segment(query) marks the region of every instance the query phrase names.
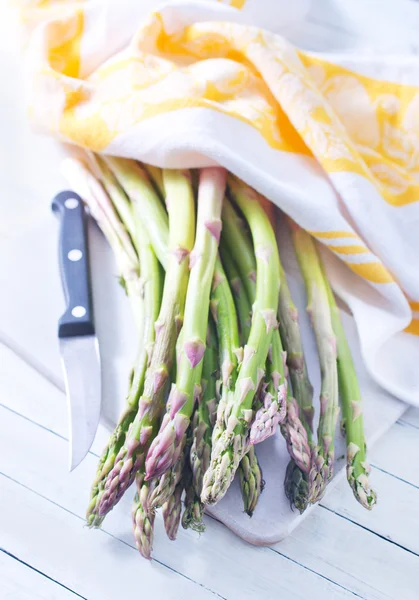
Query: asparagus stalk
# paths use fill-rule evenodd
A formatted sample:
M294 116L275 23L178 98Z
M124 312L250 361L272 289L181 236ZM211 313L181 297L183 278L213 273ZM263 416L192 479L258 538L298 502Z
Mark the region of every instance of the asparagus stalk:
M251 304L243 285L239 270L222 238L221 245L221 255L222 263L226 273L233 295L237 313L239 325L239 331L240 345L244 346L249 336L251 321Z
M311 449L313 441L312 437L314 412L313 401L313 389L309 379L303 348L298 320L298 311L293 301L284 270L280 264L280 287L278 312L279 320L279 328L284 348L286 352L286 360L292 387L293 395L298 406L298 416L307 434L307 444ZM292 457L287 469L284 483L286 496L290 501L291 506L295 506L301 514L307 509L309 496L308 475L305 469L301 469ZM291 415L296 414L294 408L291 406ZM293 419L290 415L289 423Z
M163 205L157 195L145 169L133 160L111 157L106 157L106 161L120 185L130 199L132 203L136 217L142 221L143 225L146 229L152 245L157 256L162 266L166 267L168 240L167 215Z
M336 424L339 412L338 399L338 384L336 339L333 329L327 289L320 262L314 242L310 235L294 223L290 222L293 241L297 258L305 283L308 305L307 310L311 317L318 349L321 372L320 415L318 429L318 445L312 449L312 463L309 476L310 503L315 503L323 497L327 484L333 476L334 460L334 441Z
M239 479L245 512L251 517L255 509L264 486L261 469L253 446L249 446L247 453L242 459L238 468ZM243 286L239 271L227 248L222 244L221 248L223 265L224 265L234 297L237 310L241 345L246 343L250 331L251 313L251 306L246 291Z
M280 286L278 311L280 336L284 347L287 365L292 385L293 394L298 407L298 413L294 407L294 402L289 393L290 415L287 424L281 429L288 440L288 447L291 452L291 460L287 468L284 484L286 493L291 505L296 507L301 513L307 508L309 493L306 457L309 456L308 450L312 443L312 424L314 413L312 401L313 390L309 380L306 364L304 357L298 321L298 312L293 302L284 269L280 263ZM291 431L295 432L300 430L302 423L307 433L308 447L304 439L304 446L299 443L298 455L304 458L304 469L301 469L292 457ZM264 207L274 228L276 224L275 206L265 198Z
M116 504L134 480L136 471L142 466L145 454L157 432L164 406L164 394L174 356L177 335L182 323L189 272L187 258L193 246L195 224L194 201L188 172L165 170L163 174L170 227L169 236L169 252L167 258L167 272L160 312L155 325L155 339L137 415L129 431L126 441L119 451L115 464L105 483L105 491L99 507L99 512L103 516Z
M242 496L245 512L251 517L252 517L260 496L264 487L264 483L260 466L257 459L254 446L250 446L246 454L242 459L239 466L238 471L240 482Z
M248 341L244 349L243 359L237 380L234 393L225 414L222 433L213 444L210 466L204 477L202 499L204 503L213 504L224 496L232 480L246 449L249 426L253 417L252 405L255 394L265 373L264 368L272 338L272 332L277 326L276 316L278 304L278 293L279 281L277 275L279 266L279 257L274 232L255 192L236 179L231 178L229 182L230 189L237 203L247 219L252 234L257 260L257 271L256 294L251 329Z
M163 180L163 172L160 168L150 165L145 164L141 164L146 171L155 189L163 200L165 197L165 188Z
M367 461L366 454L366 444L362 412L362 398L350 349L347 340L336 301L325 271L323 263L321 263L324 278L330 307L332 324L337 342L337 363L339 387L347 446L347 478L355 497L366 509L371 510L378 500L375 492L370 486L368 477L370 470L370 466Z
M190 454L190 462L193 474L193 484L199 495L201 493L203 476L208 467L210 458L212 430L216 419L216 408L217 404L216 395L216 375L218 364L217 350L218 346L213 324L210 322L208 327L207 338L207 346L205 350L201 383L202 393L199 398L192 421L192 440Z
M293 394L301 410L301 419L306 429L309 442L311 444L312 437L314 410L312 398L313 398L313 388L310 382L303 350L300 330L298 322L298 311L293 301L285 273L281 265L280 268L280 282L279 305L278 311L279 319L279 326L281 337L286 354L286 361L292 386Z
M230 201L226 198L223 205L223 230L221 238L221 249L224 261L227 255L233 256L240 274L243 285L250 303L253 303L256 293L256 261L251 238L247 235L246 224L239 216Z
M198 198L198 211L196 241L191 258L191 270L186 299L185 318L183 329L183 349L175 384L172 388L168 401L168 409L164 417L159 433L152 443L146 459L146 478L150 479L161 475L171 467L178 459L194 408L195 394L195 381L200 381L201 377L206 334L208 321L209 299L221 228L221 212L226 180L226 171L221 168L209 168L201 170Z
M224 254L234 255L244 288L250 303L254 303L256 292L256 262L255 253L250 239L246 234L243 224L231 204L226 202L223 213L225 226L224 230L226 235L222 237L222 244L225 248ZM285 416L286 401L283 387L274 388L276 380L271 381L269 394L263 394L263 405L258 408L250 430L250 443L259 443L274 433L277 425ZM271 337L280 345L279 332L275 329ZM282 357L279 357L280 363L269 373L274 373L282 368ZM258 195L258 199L263 206L264 214L266 203L270 204L264 198Z

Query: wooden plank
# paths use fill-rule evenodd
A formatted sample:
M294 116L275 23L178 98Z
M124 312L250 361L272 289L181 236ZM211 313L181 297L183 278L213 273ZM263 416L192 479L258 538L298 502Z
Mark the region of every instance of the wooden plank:
M419 455L419 430L401 421L393 426L374 446L371 450L370 455L371 464L380 468L386 472L398 477L419 488L419 469L417 466L416 459Z
M388 598L403 598L403 600L417 600L417 591L419 558L403 549L391 544L335 514L320 507L309 515L293 533L281 543L273 546L273 549L286 555L368 600L388 600Z
M176 545L166 540L160 516L157 520L154 557L161 563L191 579L197 578L198 582L222 597L234 598L240 589L240 598L247 599L259 598L261 593L264 598L275 598L282 593L287 598L305 598L309 588L312 600L332 596L339 599L351 598L351 593L282 556L274 553L268 548L250 547L220 524L210 520L207 532L201 537L189 531L180 531ZM0 437L0 469L6 476L18 479L25 488L43 496L53 502L54 509L61 507L76 520L72 526L78 530L81 526L85 508L87 491L96 465L96 458L91 455L71 474L66 473L66 444L65 440L3 407L0 410L0 420L4 425L5 435ZM84 543L84 534L95 540L106 532L126 547L133 546L130 519L130 498L132 494L128 493L105 521L103 533L85 529L82 540L78 532L74 534L76 539L71 540L71 553L78 553L77 544ZM59 516L58 530L66 526L65 519ZM147 582L146 574L140 572L139 577ZM98 559L109 553L106 547ZM19 444L14 443L18 431ZM46 517L50 510L46 507L44 509ZM146 562L137 557L140 565ZM13 452L7 451L14 444Z
M0 588L2 600L79 600L80 596L67 589L13 557L0 550Z
M348 485L338 485L327 494L322 503L326 508L335 513L358 524L372 532L414 553L419 556L419 490L408 484L376 469L373 473L372 482L378 494L378 502L372 511L367 511L353 499L351 490ZM419 587L419 570L417 576L417 584Z
M0 476L0 527L2 544L5 549L25 562L89 600L111 600L136 597L141 589L141 595L174 600L190 597L205 600L215 598L213 593L155 562L140 561L136 550L104 532L91 532L84 527L81 519L5 476Z

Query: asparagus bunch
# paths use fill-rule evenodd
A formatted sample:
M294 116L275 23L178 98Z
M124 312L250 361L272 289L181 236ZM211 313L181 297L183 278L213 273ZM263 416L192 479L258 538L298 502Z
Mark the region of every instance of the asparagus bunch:
M264 484L254 445L274 434L279 422L291 457L285 480L285 490L291 503L302 512L309 502L319 501L333 472L333 452L339 382L347 440L347 476L356 497L367 509L373 506L377 498L369 486L359 389L350 353L332 291L313 241L306 233L293 225L293 240L306 288L321 363L322 387L317 446L312 437L313 417L312 390L308 377L296 311L279 258L274 231L272 207L266 200L234 177L229 177L228 190L242 217L229 199L224 199L227 173L221 168L202 169L199 177L196 227L194 194L189 172L146 167L125 159L90 157L98 180L81 162L69 161L70 183L84 197L114 251L120 274L134 310L141 347L130 380L127 406L99 462L87 516L89 525L97 527L135 479L137 488L132 514L135 543L144 557L151 558L156 510L161 508L168 538L175 539L179 524L203 532L203 502L213 504L223 497L238 470L245 511L252 516Z

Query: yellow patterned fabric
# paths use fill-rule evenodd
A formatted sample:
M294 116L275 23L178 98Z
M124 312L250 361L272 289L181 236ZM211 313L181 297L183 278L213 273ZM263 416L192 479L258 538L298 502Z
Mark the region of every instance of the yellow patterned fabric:
M258 189L307 229L328 249L328 266L335 275L334 286L350 306L356 319L367 364L380 383L386 384L390 373L381 373L380 363L395 339L409 339L407 349L419 334L419 236L416 231L419 223L419 77L412 66L401 65L399 77L376 79L373 66L339 57L315 55L293 47L285 38L267 29L285 5L282 1L254 0L172 3L158 10L152 9L160 3L135 0L80 2L38 0L24 4L21 15L30 34L28 49L30 88L30 115L36 126L64 141L99 152L127 155L156 165L193 167L219 162ZM383 301L379 333L369 334L365 316L379 296ZM391 389L410 402L419 391L419 375L408 372L409 389L391 384Z

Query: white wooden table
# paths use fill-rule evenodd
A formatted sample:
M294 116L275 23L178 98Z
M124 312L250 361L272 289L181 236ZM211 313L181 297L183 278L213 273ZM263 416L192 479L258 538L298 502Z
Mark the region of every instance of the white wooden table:
M36 357L29 357L14 339L1 334L4 322L0 322L0 386L0 600L70 599L105 600L146 597L170 600L224 598L229 600L262 599L311 599L418 600L419 590L419 410L410 409L370 452L374 485L379 494L379 503L370 514L355 502L345 480L326 495L325 500L286 541L271 547L257 548L247 545L214 520L206 517L207 531L200 537L192 532L180 530L176 544L166 540L161 519L157 520L154 562L140 560L127 525L131 499L126 497L108 517L102 531L90 531L84 527L84 514L89 486L106 433L101 428L91 452L81 466L69 475L67 471L67 429L65 397L45 371L36 368ZM351 0L317 0L305 23L290 31L290 37L300 45L317 50L348 49L356 46L418 53L419 8L413 0ZM5 203L8 180L17 179L25 149L14 146L16 152L10 155L0 143L2 200L0 206L0 243L11 236L16 214ZM1 51L10 37L0 15ZM6 111L10 97L5 87L1 90L0 105ZM36 184L37 173L31 171L30 180L22 182L22 190ZM24 224L24 204L23 200L19 214ZM27 303L37 290L29 289ZM13 262L13 257L2 255L0 259ZM387 11L392 17L389 22L382 16ZM1 60L8 74L4 53ZM8 293L7 286L3 285L1 294Z

